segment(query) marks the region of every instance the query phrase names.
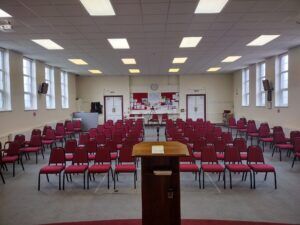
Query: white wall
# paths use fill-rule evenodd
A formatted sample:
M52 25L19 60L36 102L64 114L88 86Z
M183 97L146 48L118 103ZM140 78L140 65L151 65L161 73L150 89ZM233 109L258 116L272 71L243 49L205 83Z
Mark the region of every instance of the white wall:
M201 93L206 93L207 97L207 119L213 122L222 122L222 113L224 109L233 110L232 82L232 75L228 74L207 74L209 75L188 76L184 75L176 76L175 75L169 76L148 76L144 75L128 76L99 76L77 77L77 96L80 100L80 111L90 111L90 103L93 101L100 101L103 106L103 95L123 95L124 103L124 113L129 114L129 110L130 92L149 92L151 84L155 83L159 85L158 92L171 91L179 92L180 96L180 109L186 109L186 94L193 94L195 89L201 89ZM179 115L185 120L186 114L185 112ZM100 123L103 122L103 115L100 115Z
M300 107L300 99L299 101L300 93L300 47L299 47L288 50L289 60L289 107L274 107L275 101L275 94L273 91L272 102L272 106L271 110L266 107L256 107L256 87L255 89L256 81L256 77L255 64L250 66L250 105L247 107L241 107L242 91L242 71L237 71L234 75L234 112L237 118L241 117L245 117L249 119L253 119L259 122L268 122L272 126L276 125L280 125L284 127L287 131L291 130L300 129L300 121L299 117ZM267 77L272 83L275 87L275 66L276 56L266 59L266 73Z
M69 109L62 109L61 104L60 75L60 70L55 67L55 81L56 103L56 109L48 110L45 105L45 95L37 95L37 110L26 111L24 110L23 83L23 71L22 62L23 56L19 53L11 51L9 52L10 72L11 96L12 106L12 111L0 112L0 139L5 140L10 133L25 133L33 128L42 126L46 124L50 124L70 118L71 113L75 111L75 101L76 93L75 84L76 80L74 75L69 74ZM36 70L37 86L45 81L45 64L39 61L36 61Z

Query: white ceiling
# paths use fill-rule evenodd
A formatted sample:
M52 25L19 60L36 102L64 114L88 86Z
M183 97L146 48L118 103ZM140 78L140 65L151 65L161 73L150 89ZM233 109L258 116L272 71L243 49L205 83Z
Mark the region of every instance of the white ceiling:
M12 15L12 21L15 32L7 33L0 32L0 46L22 52L26 56L44 61L48 64L62 68L68 71L83 75L89 74L88 69L99 69L106 75L128 75L128 68L139 68L145 75L168 75L168 68L173 67L172 62L174 57L188 57L187 63L175 66L181 68L180 74L196 74L203 73L210 67L221 66L224 73L230 72L244 67L249 64L260 61L267 57L281 53L292 47L300 45L300 25L295 22L300 19L300 0L230 0L220 14L193 14L199 0L111 0L117 16L105 17L91 17L78 0L0 0L0 8ZM279 38L262 47L249 47L245 45L261 34L281 34ZM41 39L48 38L63 46L65 50L49 51L32 42L31 39ZM183 36L200 36L204 37L196 48L182 49L178 47ZM127 38L131 48L127 50L113 50L106 38ZM242 58L234 63L226 64L220 62L229 55L242 55ZM67 58L81 58L88 62L89 66L77 66L69 62ZM137 66L124 65L120 59L125 57L135 58L138 64Z

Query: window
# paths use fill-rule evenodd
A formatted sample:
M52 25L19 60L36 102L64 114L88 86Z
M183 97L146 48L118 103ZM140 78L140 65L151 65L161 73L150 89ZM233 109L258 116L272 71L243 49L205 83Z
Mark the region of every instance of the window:
M276 98L275 105L278 106L288 106L288 54L284 54L278 57L277 65L278 71L275 82L276 82Z
M263 83L261 82L266 79L265 66L265 62L263 62L258 64L257 63L256 72L256 106L265 106L265 102L266 94L264 90Z
M46 96L46 108L49 109L55 109L55 85L54 72L54 68L49 66L46 66L45 69L45 81L48 85L48 90Z
M10 78L8 70L9 66L8 56L8 52L4 52L6 51L2 49L0 49L0 111L4 111L12 109L11 108L10 88Z
M27 58L23 58L23 71L24 91L24 100L25 110L32 110L37 109L37 104L36 85L36 81L35 66L35 62L32 60Z
M62 108L69 108L69 99L68 90L69 92L68 87L68 76L67 72L62 71L61 74L61 98Z
M245 69L243 69L242 74L242 106L249 106L249 98L250 94L249 87L250 84L249 79L249 69L247 68Z

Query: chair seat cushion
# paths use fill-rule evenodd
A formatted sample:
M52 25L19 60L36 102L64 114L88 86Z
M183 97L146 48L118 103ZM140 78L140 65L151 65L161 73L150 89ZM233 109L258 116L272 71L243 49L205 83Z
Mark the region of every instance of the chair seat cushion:
M88 159L91 160L95 160L95 156L97 155L94 154L90 154L92 153L88 154Z
M122 144L117 144L117 150L120 150L122 148Z
M193 157L197 160L201 160L201 152L194 152L193 155Z
M264 138L260 138L260 141L265 142L273 142L273 138L271 137L266 137Z
M68 135L74 134L74 131L66 131L65 133Z
M240 154L241 160L247 160L247 153L245 152L241 152Z
M226 165L226 167L229 171L234 172L247 172L251 171L250 167L248 165L244 164L230 164Z
M73 154L72 153L69 153L65 154L65 157L66 161L72 161L73 159Z
M253 171L258 172L275 172L275 168L271 165L267 164L249 164L249 166Z
M248 133L249 136L254 137L258 137L259 135L259 133L255 132L253 133Z
M5 163L12 163L18 160L19 157L16 155L12 156L3 156L2 158L2 162Z
M238 130L238 131L243 132L247 132L247 129L245 128L241 128L239 129Z
M68 166L65 170L65 173L84 173L88 168L88 166L86 165L72 165Z
M41 150L41 147L24 147L26 148L21 148L20 151L23 152L27 152L28 153L33 152L37 152Z
M274 146L281 149L285 149L289 150L294 148L292 144L277 144Z
M114 152L110 153L110 155L112 160L116 160L118 158L118 154L115 152Z
M229 128L234 129L236 129L238 127L234 125L230 126L229 127Z
M109 164L95 164L88 168L89 173L104 173L108 172L111 168L111 165Z
M56 136L57 141L58 140L61 140L65 137L63 136L57 135L59 136Z
M81 132L81 128L74 128L74 131L77 132Z
M59 165L47 165L49 166L45 166L40 169L40 173L43 174L55 174L59 173L64 170L65 166Z
M217 159L222 160L224 160L224 153L217 153L216 156L217 154Z
M224 171L224 167L222 165L218 164L203 164L201 167L204 172L222 172Z
M54 140L42 140L42 144L47 145L53 144L54 142Z
M180 164L180 172L198 172L199 170L199 169L198 165L194 164Z
M136 166L133 164L118 164L120 165L116 165L115 170L115 172L135 172L136 170Z

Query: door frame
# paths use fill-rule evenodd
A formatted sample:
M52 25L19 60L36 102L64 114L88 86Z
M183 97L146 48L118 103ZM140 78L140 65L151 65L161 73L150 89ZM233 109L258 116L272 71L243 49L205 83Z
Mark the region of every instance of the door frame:
M204 98L204 121L206 121L206 94L187 94L186 97L186 119L188 119L188 97L191 96L203 96Z
M104 122L106 122L106 98L111 97L121 97L121 101L122 113L122 120L124 119L124 115L123 104L123 95L105 95L104 98Z

